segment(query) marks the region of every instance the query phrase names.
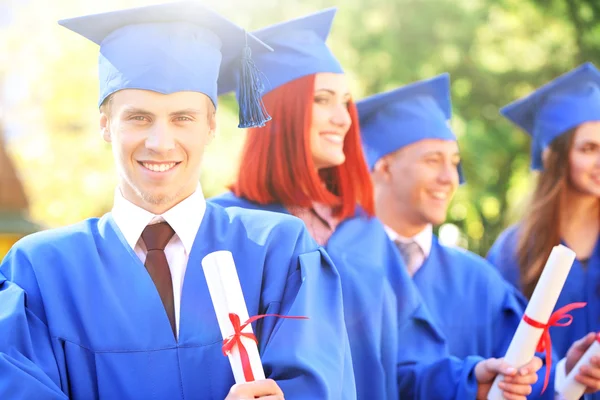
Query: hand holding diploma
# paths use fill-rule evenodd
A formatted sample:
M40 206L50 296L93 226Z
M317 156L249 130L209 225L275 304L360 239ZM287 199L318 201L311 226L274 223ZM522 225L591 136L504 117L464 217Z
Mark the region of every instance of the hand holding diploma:
M253 399L284 400L284 394L274 380L268 379L264 380L234 385L231 389L225 400L248 400Z
M509 365L502 359L488 359L477 364L475 368L475 374L478 384L477 400L484 400L486 399L496 377L500 374L504 375L504 381L498 383L498 387L503 398L509 400L525 400L532 390L532 385L536 383L538 378L537 372L542 366L542 360L535 356L532 361L517 370Z
M556 388L562 399L567 400L578 400L586 393L593 393L600 390L600 333L591 333L574 343L569 350L566 357L566 368L567 376L560 386Z
M577 303L566 306L552 313L575 258L575 252L562 245L554 247L546 264L515 334L504 357L504 361L513 367L518 368L527 364L532 360L536 351L546 351L546 360L547 372L543 391L547 386L551 365L551 357L552 351L550 337L548 330L550 326L568 326L573 318L567 313L573 309L583 307L586 303ZM488 400L500 400L504 398L498 385L504 378L503 374L497 376L488 395ZM565 322L559 322L565 318L569 319Z

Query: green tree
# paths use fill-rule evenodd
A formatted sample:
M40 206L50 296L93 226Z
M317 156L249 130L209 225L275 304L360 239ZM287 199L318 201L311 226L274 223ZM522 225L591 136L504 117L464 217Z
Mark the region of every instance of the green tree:
M454 115L452 125L459 138L467 184L461 187L450 208L449 221L459 227L469 248L483 255L500 232L519 216L533 182L529 169L529 137L512 126L498 114L499 108L585 61L594 61L600 54L600 3L590 0L348 0L341 3L330 0L258 0L242 2L238 0L214 0L211 6L242 25L253 29L335 5L339 8L328 42L348 73L355 99L445 72L451 73ZM0 65L4 66L0 74L9 77L16 73L28 82L28 93L9 114L27 122L27 134L11 142L10 146L30 197L32 216L50 226L73 222L86 216L99 215L110 208L115 180L110 149L97 135L96 70L97 46L58 26L56 20L63 17L145 4L143 0L108 0L104 2L61 0L50 2L31 0L14 12L10 25L0 28ZM236 128L237 106L232 95L222 96L219 108L219 133L205 155L202 185L207 198L222 191L234 176L244 132Z

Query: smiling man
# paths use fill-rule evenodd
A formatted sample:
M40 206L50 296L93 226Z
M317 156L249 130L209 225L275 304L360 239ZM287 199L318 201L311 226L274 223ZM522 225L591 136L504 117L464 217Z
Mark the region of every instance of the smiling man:
M433 226L441 224L445 221L448 206L459 185L463 181L458 144L449 124L451 113L450 77L447 73L438 76L364 99L357 103L363 144L374 182L376 213L385 225L389 237L396 245L425 302L433 314L439 336L447 343L450 354L461 358L471 355L477 355L487 358L504 356L525 309L526 301L485 259L465 250L442 245L432 231ZM573 344L567 357L556 370L558 379L577 362L587 348L593 343L595 335L590 334ZM600 365L593 364L590 369L579 374L577 380L599 383ZM530 398L539 398L546 368L537 373L541 377ZM554 399L554 378L542 398Z
M449 75L443 74L432 79L419 82L362 100L357 104L360 118L363 144L370 166L374 183L377 216L385 223L389 238L395 242L426 303L435 316L438 327L447 340L452 354L461 357L476 354L486 357L498 357L502 356L520 319L524 304L518 294L497 275L484 259L466 251L440 245L431 228L445 221L448 206L462 179L459 149L456 139L448 124L451 112ZM473 310L456 314L449 311L463 308L473 304ZM478 336L478 340L465 340L472 335Z
M246 80L240 82L242 93L240 126L254 126L266 123L259 92L253 92L256 82L249 50L268 51L264 44L224 18L192 1L151 6L65 20L60 23L100 45L100 126L103 139L111 144L119 178L112 213L77 224L32 235L15 244L0 266L0 399L82 399L86 398L169 399L244 399L346 399L355 399L355 386L342 308L340 280L329 258L308 234L302 222L294 217L264 212L222 208L206 202L199 184L203 152L214 136L219 75L227 68L244 68ZM221 250L232 251L250 317L265 314L307 316L307 322L269 316L253 324L267 380L235 385L228 357L223 355L223 341L200 261L209 253Z

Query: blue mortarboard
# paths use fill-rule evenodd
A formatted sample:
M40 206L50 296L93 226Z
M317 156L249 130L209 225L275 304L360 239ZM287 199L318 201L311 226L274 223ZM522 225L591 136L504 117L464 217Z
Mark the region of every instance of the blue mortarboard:
M391 91L374 95L361 100L357 104L360 122L361 136L369 168L371 171L379 159L408 145L424 139L438 139L456 141L456 137L450 128L448 122L452 115L452 111L449 74L445 73L430 79L416 82ZM465 181L459 164L459 171L460 183Z
M329 8L324 10L302 17L272 25L252 32L259 39L274 49L272 53L263 52L254 58L257 68L265 75L265 93L293 80L312 74L325 72L338 73L343 73L343 68L325 43L329 34L337 8ZM229 84L223 91L231 91L236 89L235 81L239 77L229 78Z
M181 1L72 18L58 21L65 27L100 45L99 68L100 88L99 105L111 94L122 89L144 89L166 94L182 91L194 91L204 93L217 105L218 88L221 84L220 76L227 76L229 70L234 69L241 75L240 86L240 127L261 126L270 119L262 104L259 74L250 56L251 50L270 52L270 48L255 37L225 18L195 1Z
M600 72L593 64L588 62L555 79L541 87L526 97L518 100L500 109L501 114L532 136L531 161L531 167L536 170L543 169L542 154L554 139L569 130L585 122L594 121L600 121Z

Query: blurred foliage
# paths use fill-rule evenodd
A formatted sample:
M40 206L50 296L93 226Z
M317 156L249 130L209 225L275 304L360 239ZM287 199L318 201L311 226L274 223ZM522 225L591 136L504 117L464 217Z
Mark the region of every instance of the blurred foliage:
M585 61L597 61L600 51L600 3L594 0L348 0L338 2L326 0L214 0L210 5L242 25L252 29L331 6L339 7L329 43L352 80L352 87L357 98L446 72L451 73L454 114L452 125L458 135L467 182L458 192L449 210L449 221L460 228L466 246L483 255L500 232L517 218L533 182L529 169L529 137L512 127L498 113L499 108L558 75ZM4 93L19 89L23 94L8 93L10 101L3 114L8 126L14 129L9 148L19 167L31 200L33 217L49 226L71 223L88 216L98 216L110 209L115 182L110 149L97 134L96 83L97 47L56 24L56 19L88 13L161 2L134 0L69 0L13 2L0 0L0 5L11 3L11 21L0 26L0 82L4 76ZM219 135L207 151L201 183L207 198L222 191L235 173L243 132L236 128L237 109L232 96L224 96L219 107Z

